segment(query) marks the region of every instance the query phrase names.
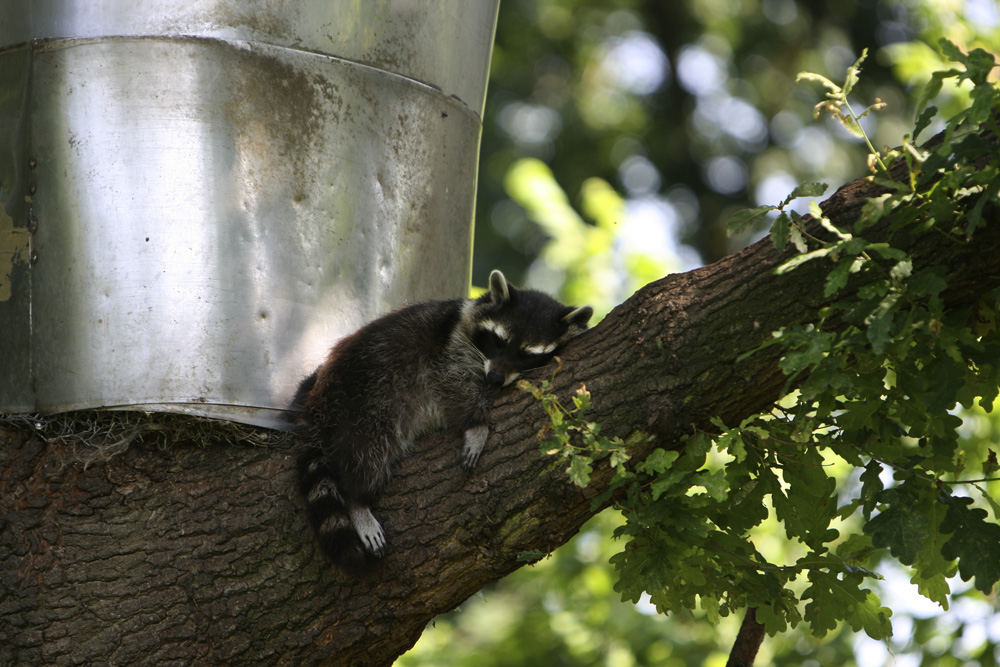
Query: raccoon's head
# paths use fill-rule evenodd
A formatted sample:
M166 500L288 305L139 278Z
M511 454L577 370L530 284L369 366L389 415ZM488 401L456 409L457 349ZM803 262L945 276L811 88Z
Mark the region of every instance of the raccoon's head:
M564 305L546 294L533 290L519 290L510 285L500 271L494 270L490 275L489 292L478 299L473 326L472 342L484 358L486 378L490 384L506 386L515 380L521 373L544 365L566 341L584 331L594 310L589 306L576 308Z

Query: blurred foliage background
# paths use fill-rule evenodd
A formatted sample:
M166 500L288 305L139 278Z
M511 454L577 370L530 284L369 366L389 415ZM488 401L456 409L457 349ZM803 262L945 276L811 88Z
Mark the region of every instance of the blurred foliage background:
M724 222L739 209L779 202L800 182L823 181L833 189L866 173L864 145L831 121L811 119L812 109L824 92L816 86L795 84L796 73L807 69L838 81L865 47L871 51L855 93L860 109L880 98L888 108L864 120L876 146L898 146L913 124L913 99L932 71L949 68L935 45L944 36L964 49L1000 50L1000 7L991 0L502 0L484 122L478 192L473 284L485 284L490 269L501 268L516 283L549 291L572 303L593 303L600 317L648 281L717 260L755 239L753 234L727 237ZM725 618L717 627L699 616L663 618L650 606L620 603L608 559L618 546L608 537L619 519L612 511L594 518L574 540L537 565L520 570L433 623L399 665L553 666L724 665L741 618ZM957 579L948 613L918 596L906 573L889 567L878 594L893 611L894 640L882 645L843 628L819 640L800 630L765 639L757 665L995 665L1000 659L1000 620L995 599L986 599ZM1000 441L996 411L964 414L964 436L972 449ZM946 89L937 102L946 118L967 103L962 89ZM783 535L774 532L772 549L781 550Z

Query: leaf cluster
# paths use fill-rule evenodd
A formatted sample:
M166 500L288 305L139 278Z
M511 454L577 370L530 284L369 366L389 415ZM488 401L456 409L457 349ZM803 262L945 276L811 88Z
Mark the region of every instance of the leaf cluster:
M548 385L521 385L545 404L553 423L540 434L543 451L568 458L568 473L577 484L588 484L595 459L608 455L616 474L609 490L594 502L613 500L626 519L616 532L624 547L612 560L620 575L616 587L626 601L648 594L660 612L686 613L699 608L712 620L749 605L771 635L804 622L820 637L844 622L878 640L892 635L891 614L868 585L879 577L871 565L887 554L909 568L918 591L947 610L951 576L956 574L987 595L1000 578L1000 507L989 491L998 467L995 450L967 451L960 442L961 409L992 411L1000 385L999 297L996 292L962 313L945 309L942 297L950 278L942 267L915 268L910 256L894 244L866 240L863 233L874 224L887 225L893 234L934 233L947 243L966 243L983 221L984 206L996 205L1000 182L1000 152L981 130L997 132L1000 92L988 78L997 64L983 51L964 53L946 42L941 48L959 67L936 75L925 94L913 137L928 126L936 110L926 104L945 78L972 83L972 106L948 121L939 144L919 150L907 136L901 149L877 154L873 178L886 192L867 204L851 230L837 228L813 201L808 218L784 211L793 198L823 194L825 186L811 183L796 189L782 204L744 211L730 222L730 229L742 229L775 212L771 238L780 249L790 241L799 252L777 270L784 275L811 261L828 262L823 294L836 300L811 323L782 329L766 345L782 348L781 368L788 375L787 395L769 411L730 427L716 419L713 432L693 433L679 451L656 449L640 463L630 460L630 445L650 442L639 433L626 441L607 437L584 416L592 398L583 386L566 407L551 392ZM861 66L858 60L842 87L820 79L829 92L824 109L852 119L852 127L864 132L846 100ZM770 550L756 536L767 522L778 522L788 543Z
M598 458L608 458L613 469L620 474L624 473L624 467L630 458L629 450L648 442L649 435L637 431L626 440L616 436L603 436L600 423L586 421L585 415L591 404L591 395L585 384L581 384L572 397L570 407L561 402L551 390L551 380L541 380L537 386L522 379L518 384L518 388L531 394L541 402L550 419L537 435L543 453L567 462L566 473L577 486L584 487L589 485L594 462ZM561 363L557 356L556 374L561 368Z

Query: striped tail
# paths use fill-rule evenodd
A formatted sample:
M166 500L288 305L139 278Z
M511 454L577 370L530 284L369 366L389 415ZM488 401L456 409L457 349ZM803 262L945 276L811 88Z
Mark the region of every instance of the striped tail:
M315 534L321 549L335 565L352 576L361 577L368 575L379 559L377 554L367 549L352 523L347 506L337 484L336 473L324 462L321 448L310 447L305 449L298 462L299 490L306 503L307 519ZM363 513L372 516L365 508Z

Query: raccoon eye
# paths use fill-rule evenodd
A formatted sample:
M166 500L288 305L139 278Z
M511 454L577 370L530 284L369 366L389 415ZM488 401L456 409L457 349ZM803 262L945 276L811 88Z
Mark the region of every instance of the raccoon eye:
M548 360L549 356L548 354L534 352L522 349L518 351L518 358L521 362L529 364L535 364L542 365Z
M552 356L556 349L556 344L550 343L548 344L542 344L526 345L519 350L519 357L526 359L538 360L543 362Z
M480 329L473 335L473 345L488 358L496 357L506 346L507 342L493 331L488 329Z

